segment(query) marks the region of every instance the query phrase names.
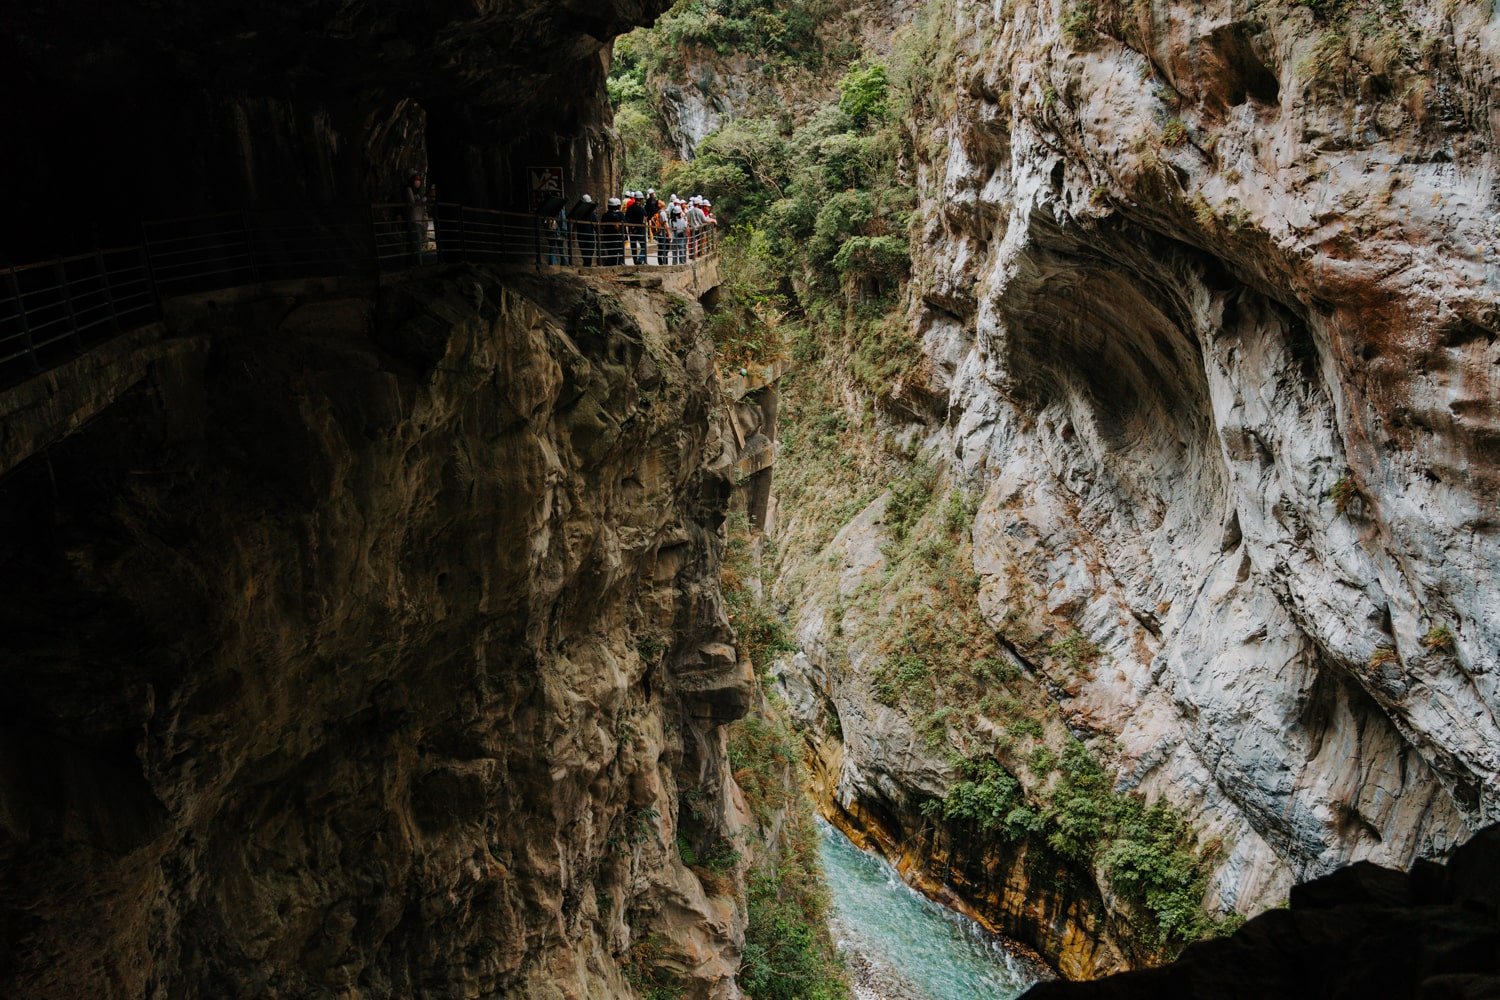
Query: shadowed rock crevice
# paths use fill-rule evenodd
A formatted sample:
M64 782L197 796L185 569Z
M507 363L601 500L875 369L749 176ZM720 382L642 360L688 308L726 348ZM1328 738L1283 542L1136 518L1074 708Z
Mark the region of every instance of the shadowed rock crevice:
M710 899L675 854L680 783L708 790L696 806L716 830L736 831L721 727L751 702L716 588L720 543L711 514L726 502L710 355L695 308L671 310L664 294L567 277L506 279L458 267L384 285L376 295L245 306L183 342L192 363L159 366L87 426L0 478L0 613L7 706L0 720L0 861L8 873L0 897L7 937L0 989L29 997L314 994L355 985L368 996L626 996L618 967L633 943L656 933L703 996L726 990L737 963L738 914Z

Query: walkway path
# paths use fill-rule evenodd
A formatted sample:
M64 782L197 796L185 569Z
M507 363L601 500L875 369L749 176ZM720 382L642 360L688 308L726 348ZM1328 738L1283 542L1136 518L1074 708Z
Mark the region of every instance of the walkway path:
M699 269L714 267L712 284L717 285L717 234L708 230L696 259L682 265L602 266L594 256L585 267L578 231L559 241L548 229L543 217L437 202L424 232L407 221L405 204L381 204L328 211L233 212L144 223L139 244L0 270L0 387L11 385L63 364L93 346L162 319L162 301L175 296L290 279L388 273L426 264L466 262L593 271L685 272L693 277L688 286L701 290L712 286L697 279Z

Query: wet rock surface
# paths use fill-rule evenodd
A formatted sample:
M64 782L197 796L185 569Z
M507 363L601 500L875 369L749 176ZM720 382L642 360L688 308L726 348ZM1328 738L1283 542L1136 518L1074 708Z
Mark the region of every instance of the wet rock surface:
M679 797L692 798L694 833L737 829L721 729L751 701L718 592L719 533L728 490L711 353L696 306L651 291L567 276L506 278L466 267L388 281L374 295L253 300L171 331L177 347L83 427L0 477L0 673L8 693L0 727L0 994L29 997L601 997L632 996L619 970L631 947L649 936L696 996L731 997L744 923L732 890L711 897L677 856Z
M1149 998L1412 997L1478 1000L1500 996L1500 827L1489 827L1456 851L1446 865L1420 861L1409 873L1362 862L1292 889L1289 908L1273 909L1255 918L1227 939L1191 946L1169 967L1108 977L1093 983L1045 983L1024 994L1028 1000L1067 1000L1071 998Z

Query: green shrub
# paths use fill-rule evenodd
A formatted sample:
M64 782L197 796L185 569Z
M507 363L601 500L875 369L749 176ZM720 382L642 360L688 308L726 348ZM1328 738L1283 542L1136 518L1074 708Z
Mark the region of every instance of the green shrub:
M1043 745L1035 749L1027 760L1028 766L1033 773L1040 777L1044 777L1050 774L1057 765L1057 755L1051 750Z
M839 109L859 128L868 127L871 123L884 120L888 112L889 81L884 64L856 62L852 64L840 83Z
M1351 477L1346 474L1336 481L1329 491L1328 496L1333 503L1336 511L1339 515L1346 515L1359 495Z
M1189 139L1189 131L1187 125L1179 118L1171 117L1163 125L1161 131L1161 139L1166 146L1173 147L1181 145Z
M916 466L904 475L892 482L884 516L886 530L892 540L899 543L904 540L911 529L926 511L932 500L937 481L937 469L924 463Z
M895 236L856 236L845 240L835 255L833 261L834 268L842 275L888 281L904 277L910 268L910 251L905 238Z
M1421 641L1424 648L1434 652L1451 652L1455 647L1455 638L1451 630L1445 625L1436 625L1429 629Z
M1094 5L1088 2L1076 2L1068 5L1064 12L1060 23L1065 35L1076 43L1086 42L1094 35L1097 17Z
M1157 943L1185 942L1201 938L1212 928L1201 907L1206 888L1206 870L1199 856L1192 849L1192 839L1184 824L1164 804L1146 808L1132 801L1119 821L1116 835L1099 859L1114 890L1148 909L1154 915L1154 936Z
M930 701L931 670L923 658L913 653L902 653L886 657L873 676L875 697L878 702L889 707L896 707L907 701L922 703Z
M970 759L963 762L961 770L965 777L950 787L943 801L942 815L945 820L978 824L981 829L994 832L1004 831L1006 817L1021 803L1019 783L995 759Z
M1041 740L1045 734L1045 729L1038 720L1027 717L1023 717L1010 722L1009 731L1016 736Z
M1076 632L1049 647L1049 653L1054 656L1061 657L1067 664L1070 670L1087 675L1091 674L1093 665L1099 660L1102 650L1082 633Z

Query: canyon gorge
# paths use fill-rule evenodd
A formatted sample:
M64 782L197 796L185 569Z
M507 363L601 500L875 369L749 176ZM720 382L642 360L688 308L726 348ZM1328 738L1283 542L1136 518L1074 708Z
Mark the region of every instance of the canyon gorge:
M1500 730L1500 202L1496 193L1500 16L1488 0L477 0L473 4L251 0L212 12L173 0L109 7L68 0L0 12L0 77L8 83L6 188L22 194L0 248L10 265L139 241L143 219L274 209L335 230L423 172L466 207L527 212L536 166L556 166L570 203L636 189L711 196L723 249L686 267L585 268L446 257L407 266L164 295L154 319L0 388L0 670L0 997L513 997L528 1000L906 1000L917 993L862 980L818 871L821 819L1022 958L1012 979L1046 996L1494 995L1500 980Z

